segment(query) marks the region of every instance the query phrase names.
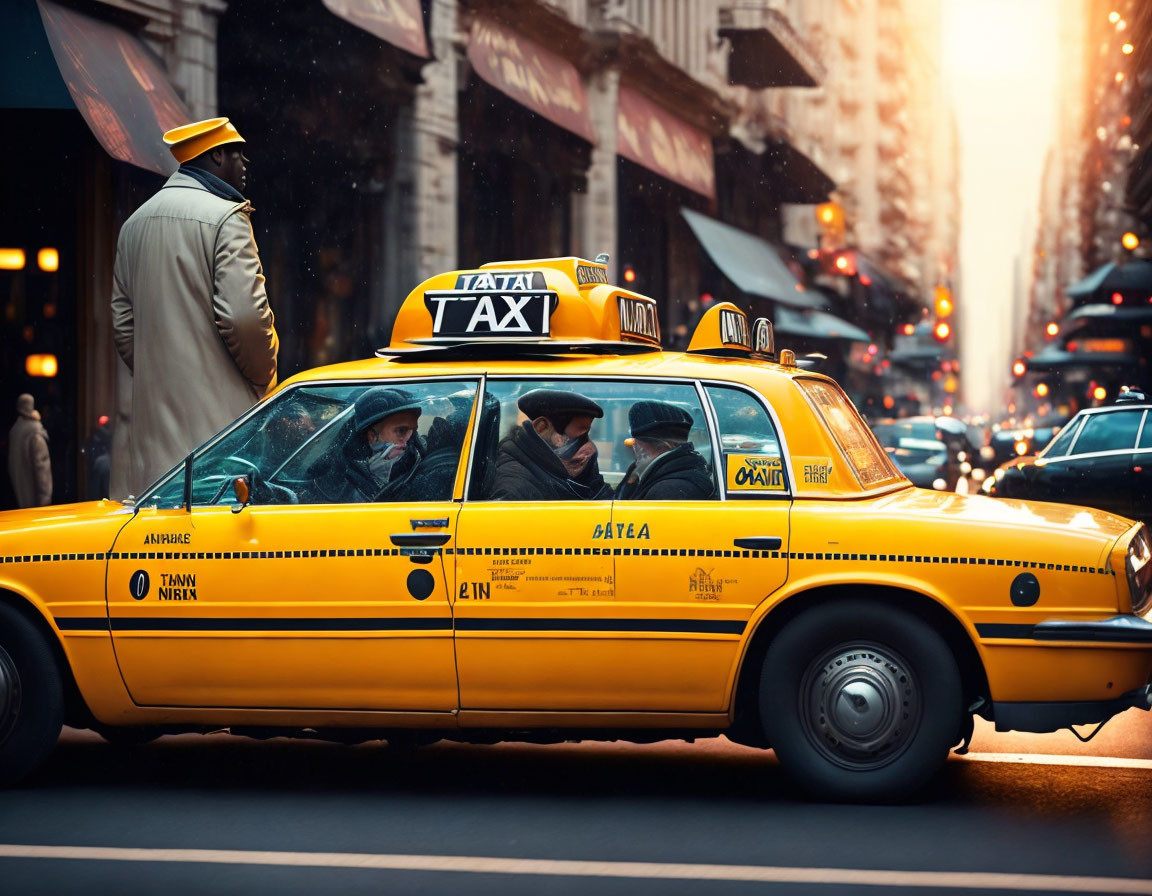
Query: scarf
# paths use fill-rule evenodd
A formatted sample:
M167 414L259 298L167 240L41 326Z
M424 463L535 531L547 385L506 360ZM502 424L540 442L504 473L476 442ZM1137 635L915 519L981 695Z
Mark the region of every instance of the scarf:
M194 179L202 185L210 192L224 199L237 202L246 201L244 196L236 189L215 175L202 168L186 164L180 166L179 171L184 174Z

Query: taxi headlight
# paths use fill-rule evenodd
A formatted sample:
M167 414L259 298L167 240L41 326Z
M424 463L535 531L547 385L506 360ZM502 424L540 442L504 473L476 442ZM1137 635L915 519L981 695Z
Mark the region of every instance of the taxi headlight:
M1137 615L1142 615L1152 604L1152 544L1146 527L1142 526L1129 545L1125 562L1132 612Z

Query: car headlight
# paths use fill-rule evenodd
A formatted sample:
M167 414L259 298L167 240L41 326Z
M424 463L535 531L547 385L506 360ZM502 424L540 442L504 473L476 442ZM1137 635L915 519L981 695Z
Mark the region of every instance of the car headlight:
M1132 612L1137 615L1142 615L1152 604L1152 541L1145 526L1142 526L1129 545L1125 562Z

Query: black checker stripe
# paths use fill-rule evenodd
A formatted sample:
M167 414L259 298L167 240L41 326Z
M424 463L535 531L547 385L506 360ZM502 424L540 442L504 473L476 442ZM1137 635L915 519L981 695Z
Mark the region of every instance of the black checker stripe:
M427 547L415 548L337 548L267 551L187 551L38 554L0 556L0 564L54 562L123 560L225 560L338 558L353 557L390 557L444 553L450 556L550 556L681 557L760 559L779 559L822 562L864 562L914 564L992 566L1100 575L1115 575L1111 568L1045 562L1018 558L829 552L692 548L531 546L521 547L488 546L452 548Z

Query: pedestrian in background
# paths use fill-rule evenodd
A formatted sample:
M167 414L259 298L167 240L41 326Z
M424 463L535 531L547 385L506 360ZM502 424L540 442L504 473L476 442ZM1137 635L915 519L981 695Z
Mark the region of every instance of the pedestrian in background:
M253 208L242 193L248 178L242 138L226 117L181 126L163 135L181 168L125 222L118 238L112 300L114 336L118 353L132 372L131 409L122 487L135 496L190 452L248 409L275 385L278 340L250 218Z
M8 462L10 479L20 508L44 506L51 503L53 485L47 432L42 423L39 412L35 410L33 396L26 393L17 398L17 419L9 432L9 455Z

